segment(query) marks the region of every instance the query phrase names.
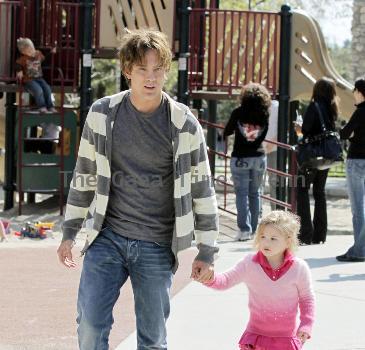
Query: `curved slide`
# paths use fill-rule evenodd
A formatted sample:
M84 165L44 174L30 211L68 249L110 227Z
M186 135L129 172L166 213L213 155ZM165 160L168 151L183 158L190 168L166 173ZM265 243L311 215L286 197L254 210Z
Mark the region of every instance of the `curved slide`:
M352 94L353 85L341 77L334 67L328 53L327 47L321 30L317 21L307 15L304 11L294 10L292 19L293 23L291 46L291 69L290 94L291 100L310 99L313 86L316 80L324 76L331 78L336 82L337 92L340 98L340 114L342 118L349 119L354 110L354 102Z

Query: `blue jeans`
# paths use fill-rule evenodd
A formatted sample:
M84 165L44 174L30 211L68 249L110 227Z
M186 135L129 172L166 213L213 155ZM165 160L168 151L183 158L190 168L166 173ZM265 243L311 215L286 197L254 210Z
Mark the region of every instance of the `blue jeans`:
M254 233L256 230L261 209L260 198L262 182L263 182L263 176L266 169L266 156L262 156L258 157L254 157L240 158L232 157L230 163L236 199L237 217L237 225L242 232Z
M32 80L25 83L25 90L29 92L33 97L35 100L37 107L42 108L40 107L45 107L49 108L53 107L53 103L51 97L51 90L49 86L45 80L41 78L37 78Z
M346 168L348 192L351 206L354 238L354 245L348 250L347 255L357 257L365 257L365 205L364 201L365 193L365 159L347 159L346 164Z
M169 295L172 282L172 269L174 262L174 258L170 245L164 245L151 242L130 239L117 234L108 228L104 228L86 252L80 282L78 298L78 315L77 319L80 350L109 350L108 339L113 322L112 310L120 294L120 289L130 276L134 295L137 333L137 350L154 350L167 349L165 324L170 312L170 304Z

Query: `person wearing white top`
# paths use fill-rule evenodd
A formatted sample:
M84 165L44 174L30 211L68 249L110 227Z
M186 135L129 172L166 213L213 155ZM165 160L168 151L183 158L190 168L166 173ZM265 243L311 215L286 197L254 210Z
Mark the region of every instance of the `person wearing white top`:
M278 116L279 102L276 100L272 100L270 110L269 121L269 125L268 132L266 136L266 140L277 141L278 125ZM271 143L264 142L264 147L267 158L267 168L273 169L277 169L277 146ZM276 198L277 179L277 175L269 171L267 171L268 178L269 192L270 197ZM272 211L276 209L275 203L271 202L270 203Z

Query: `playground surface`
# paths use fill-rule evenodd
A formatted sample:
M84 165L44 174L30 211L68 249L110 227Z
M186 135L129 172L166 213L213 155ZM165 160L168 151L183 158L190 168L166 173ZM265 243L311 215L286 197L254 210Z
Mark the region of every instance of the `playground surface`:
M54 231L53 235L43 240L21 239L11 236L6 243L0 243L0 332L0 350L77 350L76 319L76 299L82 261L78 253L82 247L84 236L80 233L74 253L78 267L70 272L57 262L56 250L61 238L60 231ZM328 203L329 225L330 234L325 245L299 247L298 255L306 260L311 266L317 300L317 316L313 337L304 348L310 350L365 350L365 336L360 318L365 307L365 263L338 263L334 257L343 252L351 244L351 217L348 200L344 198L330 197ZM172 292L172 313L168 323L169 333L169 348L174 350L197 349L225 350L234 349L247 320L247 292L243 285L222 293L208 289L189 279L191 264L197 249L193 247L180 254L180 267L175 277ZM130 350L135 348L135 322L131 287L128 282L122 291L114 312L115 321L110 340L111 349ZM222 212L220 220L220 250L216 263L216 271L223 271L251 250L251 242L233 242L236 227L234 217ZM23 215L12 219L14 227L27 220L51 220L58 224L62 221L58 214L57 201L51 198L45 202L25 206ZM5 215L9 217L16 216L16 207ZM263 211L270 210L266 203ZM231 198L228 205L235 206Z

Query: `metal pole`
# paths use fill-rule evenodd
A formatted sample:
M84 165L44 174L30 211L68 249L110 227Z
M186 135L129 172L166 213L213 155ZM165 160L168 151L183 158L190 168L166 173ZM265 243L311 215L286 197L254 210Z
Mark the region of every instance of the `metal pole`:
M290 73L290 48L292 25L292 16L289 5L283 5L281 8L281 22L280 45L280 54L279 77L279 100L278 123L278 141L284 143L288 143L288 125L289 105L290 95L289 97ZM286 172L287 164L287 151L281 148L278 148L277 159L278 170ZM286 188L285 181L280 181L278 189L278 199L285 202L286 194Z
M34 23L34 31L35 29L34 35L35 41L34 43L36 47L42 46L41 40L41 25L40 20L36 20L32 23ZM35 0L34 3L34 14L33 12L34 18L36 18L41 14L41 1L39 0ZM46 43L46 41L43 42Z
M92 11L94 4L94 0L81 0L82 8L82 17L80 30L81 34L81 72L80 95L80 128L82 131L86 118L86 117L92 103L91 74L92 59L93 21L93 16Z
M217 121L217 101L215 100L209 100L208 103L208 121L211 123L216 123ZM216 150L216 139L217 133L216 128L210 127L208 127L207 138L207 146L212 150ZM215 154L213 153L209 153L209 160L211 171L212 177L216 176L215 175Z
M178 101L183 103L187 105L189 101L188 82L188 68L189 46L189 16L191 9L189 5L190 1L188 0L181 0L181 6L179 10L179 15L181 19L180 26L179 44L178 73L178 91L177 93Z
M210 8L215 9L219 9L219 0L211 0L210 4Z
M289 161L288 168L289 166L289 173L294 174L294 178L288 181L288 200L292 205L292 211L296 213L296 197L297 173L296 156L294 152L290 152ZM296 119L296 114L299 107L299 101L292 101L289 105L290 110L289 115L289 144L292 145L297 143L297 137L294 131L293 123Z
M200 72L204 73L204 54L205 50L204 46L205 42L205 14L201 13L199 18L199 22L200 34L199 38L198 69L197 71ZM200 119L202 116L202 99L194 99L193 102L193 108L197 110L198 110L198 114ZM200 3L200 8L205 8L206 6L206 2L205 0L201 0Z
M16 94L7 92L6 95L6 99L5 140L5 178L3 187L4 191L4 210L12 209L14 205L14 194L15 172L16 165L14 156L15 152L15 134L16 112L15 101L16 103Z

